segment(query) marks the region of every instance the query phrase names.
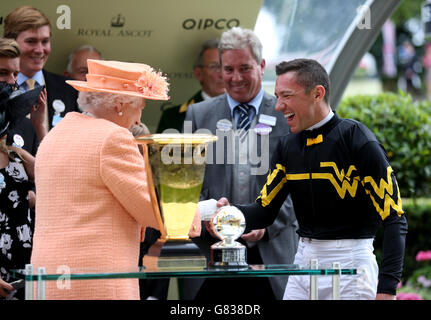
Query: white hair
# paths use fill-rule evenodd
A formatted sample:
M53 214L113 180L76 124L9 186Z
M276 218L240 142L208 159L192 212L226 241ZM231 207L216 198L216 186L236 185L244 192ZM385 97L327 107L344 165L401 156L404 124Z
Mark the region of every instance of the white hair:
M226 50L244 49L249 47L256 62L260 64L262 60L262 51L263 47L258 37L252 30L248 29L244 29L240 27L233 27L233 28L223 33L220 40L219 47L220 56Z
M103 57L100 51L95 48L94 46L87 44L85 45L83 45L73 50L68 56L67 61L67 65L66 70L68 73L72 73L73 72L72 67L73 60L76 53L82 51L94 52L98 53L102 60L103 58Z
M115 106L120 103L123 104L128 104L132 107L140 108L142 105L142 101L144 98L126 95L110 93L100 92L94 92L80 91L77 102L80 110L90 112L96 110L114 111Z

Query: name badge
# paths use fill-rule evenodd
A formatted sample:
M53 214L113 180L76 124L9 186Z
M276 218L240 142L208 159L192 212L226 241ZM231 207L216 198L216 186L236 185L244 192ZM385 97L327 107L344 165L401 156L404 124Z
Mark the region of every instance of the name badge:
M60 115L65 109L65 105L62 100L58 99L56 99L52 102L52 106L55 111L52 122L52 127L55 127L62 118Z
M60 120L64 119L58 114L54 114L52 122L52 127L55 127L60 121Z
M276 117L263 114L260 114L259 119L259 123L265 124L271 126L275 126L276 122Z
M65 105L62 100L58 99L56 99L52 102L52 106L55 111L56 114L58 114L62 113L65 109Z
M254 128L254 130L257 134L262 135L266 135L270 134L271 131L272 133L272 127L268 125L262 123L258 123Z
M232 122L227 119L222 119L218 121L216 125L217 129L221 130L222 131L228 131L232 129Z
M13 146L20 148L22 148L24 145L24 139L19 134L15 134L13 137Z

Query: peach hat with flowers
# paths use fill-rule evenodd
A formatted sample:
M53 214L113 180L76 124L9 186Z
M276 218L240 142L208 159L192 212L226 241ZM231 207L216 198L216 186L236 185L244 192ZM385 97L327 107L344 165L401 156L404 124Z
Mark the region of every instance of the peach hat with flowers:
M83 81L67 80L66 82L77 90L82 91L103 92L135 96L153 100L169 100L168 92L169 86L166 77L162 76L161 72L156 72L153 68L146 64L88 59L87 61L88 67L88 73L86 76L87 81Z

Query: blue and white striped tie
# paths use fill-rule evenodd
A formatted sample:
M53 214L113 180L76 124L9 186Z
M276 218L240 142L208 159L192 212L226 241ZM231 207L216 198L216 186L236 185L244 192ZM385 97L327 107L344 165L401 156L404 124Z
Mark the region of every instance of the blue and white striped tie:
M249 114L250 107L245 104L241 104L236 107L237 111L238 109L237 129L239 130L238 134L240 138L241 142L242 141L250 127L251 124Z

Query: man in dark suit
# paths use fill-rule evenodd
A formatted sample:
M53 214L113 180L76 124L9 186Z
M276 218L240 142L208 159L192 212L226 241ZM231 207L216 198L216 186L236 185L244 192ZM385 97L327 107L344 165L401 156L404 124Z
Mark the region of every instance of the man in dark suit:
M47 93L47 104L48 110L46 122L47 129L51 129L67 112L74 111L79 111L77 104L77 91L72 88L65 83L66 78L60 75L54 74L43 69L51 51L51 26L47 17L37 9L29 6L23 6L13 10L5 19L4 30L4 37L16 40L20 47L21 52L20 69L17 80L20 89L26 91L38 86L45 85Z
M160 119L157 129L157 133L161 133L167 129L174 129L181 131L188 106L219 95L225 92L224 84L221 75L218 48L219 39L211 39L206 41L201 45L193 70L195 78L200 82L202 88L192 97L184 103L164 110Z
M268 169L278 140L289 133L289 128L281 113L275 111L276 98L264 92L261 82L266 62L262 57L262 45L256 35L250 29L234 28L222 34L219 49L221 60L222 75L227 93L206 101L189 106L184 125L184 130L189 129L194 132L199 129L207 129L219 136L218 142L212 145L213 163L207 163L201 195L201 200L225 197L235 203L246 203L254 201L265 182ZM274 224L265 229L255 230L243 235L240 240L247 246L247 263L252 264L288 264L293 263L298 241L296 233L297 224L290 198L283 205ZM287 277L274 277L269 278L206 279L195 299L208 300L212 297L231 299L282 299ZM208 256L210 251L210 245L219 240L204 232L201 237L193 239Z

